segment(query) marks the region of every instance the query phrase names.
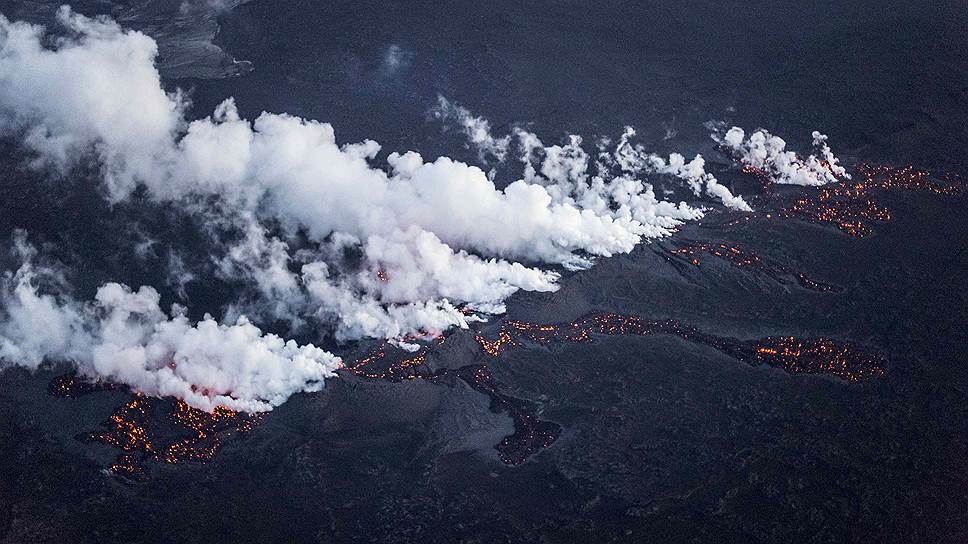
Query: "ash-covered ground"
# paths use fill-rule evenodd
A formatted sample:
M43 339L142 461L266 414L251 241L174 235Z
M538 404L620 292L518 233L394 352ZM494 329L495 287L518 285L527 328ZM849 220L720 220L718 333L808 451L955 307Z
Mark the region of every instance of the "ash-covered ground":
M550 141L569 133L614 134L631 124L660 149L702 152L719 179L750 199L753 214L718 210L672 235L563 276L558 292L515 294L505 315L407 353L374 341L328 345L348 363L319 393L301 393L251 422L202 423L169 400L147 400L145 413L124 387L72 388L64 366L33 372L13 367L0 372L0 542L13 542L573 542L964 542L968 537L968 365L966 345L968 239L965 148L968 142L968 60L965 15L952 5L705 3L410 3L406 4L260 0L217 13L222 27L214 42L231 57L252 62L252 72L224 79L167 79L188 89L200 117L229 95L250 118L265 109L331 121L344 140L378 139L387 151L409 149L476 160L460 138L428 120L427 111L441 93L487 117L494 127L521 122ZM110 207L86 181L37 192L41 175L24 167L14 143L6 142L0 221L5 236L20 227L76 270L79 291L110 280L165 286L165 255L132 259L125 226L137 224L208 257L192 219L165 207ZM814 129L826 130L853 174L857 189L767 187L712 148L705 121L765 127L796 142ZM193 313L217 312L234 294L232 282L197 281L185 286ZM179 300L176 285L159 288L165 301ZM930 170L929 183L903 167Z

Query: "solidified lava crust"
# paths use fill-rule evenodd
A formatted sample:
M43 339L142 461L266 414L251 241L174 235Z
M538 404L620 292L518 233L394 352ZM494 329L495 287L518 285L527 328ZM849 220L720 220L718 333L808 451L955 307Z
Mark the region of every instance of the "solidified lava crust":
M935 175L911 166L900 167L862 163L856 167L856 180L847 179L807 190L792 203L784 206L779 211L762 214L747 215L733 221L729 224L746 223L758 216L770 219L799 219L807 222L831 225L851 236L860 238L874 233L872 224L892 221L892 210L876 201L876 191L915 191L947 196L965 195L968 184L964 179L950 174ZM763 183L767 198L777 196L769 191L773 184L768 173L745 165L741 171L754 177Z
M767 365L795 374L828 374L850 382L857 382L884 374L886 363L882 357L827 338L799 339L792 337L770 337L755 341L745 341L708 334L675 320L648 320L640 317L608 313L594 313L569 323L537 324L507 319L494 337L475 336L484 354L498 358L511 348L533 343L542 344L591 342L596 335L669 335L717 349L729 356L750 365ZM103 425L106 429L79 436L83 440L107 444L122 450L109 470L134 478L145 477L147 462L178 463L187 461L206 462L213 459L227 438L248 433L260 418L218 407L211 413L191 408L185 402L135 395L132 400L117 409ZM345 370L363 378L395 381L419 379L435 382L451 377L459 379L490 399L492 411L508 414L514 424L514 432L495 446L501 460L508 465L520 465L536 453L552 445L562 432L560 425L540 418L534 403L505 394L485 363L427 373L424 363L429 353L445 341L442 336L399 358L389 356L390 347L386 341L369 354L345 366ZM113 386L106 384L91 384L69 375L51 381L50 392L59 396L72 397ZM742 262L763 262L744 256Z
M688 341L712 347L738 360L751 365L766 365L782 369L792 374L829 374L850 382L857 382L884 374L887 362L878 354L856 349L844 343L827 338L799 339L792 337L771 337L755 341L746 341L712 335L674 320L646 320L639 317L608 313L590 314L571 323L543 325L507 320L494 340L479 335L476 340L487 354L497 358L509 347L520 346L527 342L542 344L565 342L588 342L595 335L625 335L648 336L662 334L676 336Z
M738 246L719 243L685 241L677 247L669 250L669 260L674 263L676 259L696 267L701 266L703 254L707 254L725 261L738 268L748 268L762 273L781 284L787 283L789 278L793 278L800 286L806 289L819 292L828 292L840 290L836 286L810 278L801 272L794 272L781 265L769 263L753 252Z
M136 393L131 400L114 411L102 425L103 429L83 434L77 437L84 441L101 443L115 447L122 451L109 468L114 473L139 478L145 476L147 462L159 462L174 464L188 461L207 462L213 459L227 438L233 435L249 433L258 420L258 416L249 415L218 407L210 413L190 407L185 402L149 397Z
M428 353L442 343L442 338L434 343L423 347L415 353L393 362L388 357L386 343L382 344L368 355L344 368L356 375L370 379L382 379L393 381L420 379L436 382L450 376L458 378L490 399L491 409L498 413L507 413L514 423L514 432L494 447L505 464L514 466L522 463L535 453L550 446L558 437L561 431L560 425L539 419L533 403L501 393L499 384L486 365L468 365L455 370L445 369L431 373L419 373L418 369L424 362ZM372 368L382 366L382 370Z

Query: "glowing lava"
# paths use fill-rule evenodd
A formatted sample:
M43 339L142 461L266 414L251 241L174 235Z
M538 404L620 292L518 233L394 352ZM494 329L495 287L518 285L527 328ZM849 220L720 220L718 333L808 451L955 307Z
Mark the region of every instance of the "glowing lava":
M918 191L947 196L963 195L968 185L960 178L947 174L938 177L911 166L899 167L861 163L856 169L858 175L854 181L848 180L815 188L808 188L793 204L783 207L779 212L766 214L766 218L794 218L816 223L833 225L843 232L855 237L863 237L873 233L872 223L891 221L892 215L891 210L875 201L875 192L880 191ZM754 168L744 166L743 172L764 182L765 173ZM732 222L734 224L748 222L752 216L745 216ZM772 185L767 179L765 186L768 192Z
M866 187L887 190L922 191L940 195L951 196L963 195L968 187L963 179L952 174L942 174L940 179L926 171L918 169L911 166L899 167L862 163L856 168L863 178L863 183Z
M111 472L139 477L146 473L146 462L160 462L172 464L188 461L203 462L211 461L229 436L249 433L259 417L239 413L219 406L211 413L192 408L182 401L152 398L136 393L132 400L117 409L103 425L106 430L93 432L80 436L83 440L102 443L113 446L122 452L110 467Z
M100 380L96 381L89 381L72 374L67 374L53 379L48 385L48 390L51 395L66 398L76 398L93 392L118 389L116 385L106 382Z
M726 261L732 265L741 268L747 268L759 271L781 284L787 283L788 278L793 278L798 284L807 289L820 292L828 292L838 290L835 286L810 278L800 272L792 272L783 266L766 262L758 255L741 247L718 243L698 242L686 241L679 247L669 250L670 254L696 267L700 266L702 254L707 254Z
M799 340L792 337L771 337L756 341L745 341L708 334L674 320L647 320L640 317L598 312L570 323L552 324L538 324L506 319L494 338L476 335L476 340L485 354L497 358L513 347L524 346L527 342L542 344L591 342L596 335L672 335L693 342L713 347L734 358L751 365L766 365L797 374L830 374L850 382L857 382L883 374L887 363L878 355L856 350L843 343L828 339ZM519 465L539 451L552 445L561 433L561 425L539 419L537 407L531 402L504 394L487 366L482 364L435 371L419 371L429 353L442 343L442 339L435 343L421 347L416 353L395 359L388 353L389 346L385 342L368 355L345 367L347 371L364 378L397 381L405 379L421 379L434 382L451 377L457 377L490 398L493 411L506 413L513 419L515 431L495 446L503 462L510 465Z
M627 335L646 336L662 334L676 336L688 341L713 347L734 358L751 365L767 365L797 374L829 374L853 383L883 374L887 363L880 355L854 349L843 343L825 338L801 340L792 337L768 338L757 341L745 341L708 334L674 320L646 320L639 317L607 313L588 315L571 323L539 325L517 321L507 321L494 341L479 335L476 340L489 355L497 358L509 347L520 346L528 342L543 344L566 342L588 342L596 335Z
M831 185L820 187L814 195L801 197L791 206L781 211L778 215L782 218L799 218L814 222L831 224L851 236L862 237L869 235L872 231L869 224L873 222L886 222L891 220L891 213L889 209L874 202L870 194L871 186L863 181Z
M783 368L791 373L832 374L852 382L856 382L883 374L884 370L883 361L875 355L855 351L843 344L824 338L808 341L799 340L793 337L771 337L758 341L755 352L757 363Z
M498 383L486 365L473 365L456 370L456 374L476 390L485 394L491 399L491 408L497 412L507 412L514 424L514 433L505 437L495 447L504 463L511 465L519 465L532 455L543 449L550 447L557 439L561 432L561 426L553 422L541 420L534 405L527 401L506 395L500 392Z
M392 347L388 341L381 342L379 346L364 357L344 366L345 370L362 377L373 379L385 379L391 381L411 380L422 377L417 373L430 351L443 344L445 337L436 335L432 343L421 346L417 351L395 359L388 358L388 350ZM403 342L411 342L426 335L414 336L403 338Z
M595 313L570 323L538 324L506 319L494 339L479 335L475 338L485 354L499 358L510 348L530 343L591 342L596 335L673 335L688 341L713 347L734 358L751 365L766 365L794 373L833 375L852 383L883 374L886 363L880 356L856 350L842 343L825 338L802 340L791 337L771 337L756 341L744 341L707 334L674 320L652 320L610 313ZM110 467L111 472L143 478L148 461L175 464L185 462L206 462L212 460L228 438L249 433L260 417L239 413L220 407L209 413L192 408L182 401L154 398L135 393L131 400L117 409L103 425L105 429L85 434L79 438L113 446L122 451ZM514 431L495 446L501 460L508 465L519 465L539 451L552 445L561 433L561 425L540 419L538 406L530 401L506 395L486 364L476 364L430 372L424 369L427 356L444 342L442 336L411 353L384 342L368 355L344 367L345 371L364 378L396 381L420 379L435 383L452 378L460 379L490 399L492 411L508 414L514 424ZM108 386L86 383L70 375L51 382L51 392L60 396L73 397ZM761 262L744 258L741 262Z

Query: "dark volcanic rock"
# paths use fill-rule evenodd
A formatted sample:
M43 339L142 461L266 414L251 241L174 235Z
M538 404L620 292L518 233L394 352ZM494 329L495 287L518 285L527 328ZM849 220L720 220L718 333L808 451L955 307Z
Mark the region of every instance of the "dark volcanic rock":
M223 13L251 0L83 0L69 3L74 10L88 16L109 15L125 28L140 31L153 38L158 45L157 67L163 77L175 79L184 78L214 79L241 75L253 70L250 62L237 60L213 42L219 30L218 17ZM54 13L65 1L18 1L0 0L0 12L10 18L44 24L56 32L57 26L54 20Z
M0 371L0 543L334 542L859 542L960 544L968 540L968 288L966 196L877 189L868 195L892 214L861 238L805 215L750 219L716 211L670 238L598 262L589 270L565 273L556 293L519 293L508 301L508 320L566 324L594 312L676 321L749 352L767 337L826 338L883 355L884 372L853 383L824 374L793 373L678 334L591 335L588 342L524 342L495 358L485 354L475 336L493 338L508 321L499 320L452 333L419 364L392 375L386 370L408 354L396 353L372 367L373 377L345 369L318 393L296 395L245 432L226 438L212 460L169 463L148 459L145 479L131 479L109 471L120 450L76 438L97 430L132 397L121 389L58 396L57 368L32 373L16 368ZM613 135L630 123L659 151L702 152L721 180L757 187L719 159L701 123L713 118L781 133L799 150L813 128L831 133L831 143L860 159L965 171L968 140L966 13L960 3L590 2L366 2L256 1L223 13L200 1L181 14L181 2L88 1L75 4L82 13L108 13L158 38L166 77L223 78L194 81L195 115L205 115L226 96L237 96L244 116L282 110L334 123L341 142L374 137L392 151L415 149L431 160L438 152L474 160L462 142L425 123L427 109L441 92L490 119L494 127L525 121L549 143L568 133ZM85 255L76 289L86 297L102 280L164 285L164 269L139 263L121 247L131 211L109 206L82 181L43 186L6 141L0 143L5 178L0 187L0 223L6 235L17 227L60 247L64 262ZM196 247L198 264L211 261L189 218L147 206L137 210L150 235ZM203 285L188 291L194 310L217 312L234 294L232 285ZM4 15L46 21L55 2L1 2ZM756 203L757 212L784 209L807 189L789 188ZM379 67L391 44L412 54L406 68L389 75ZM758 257L764 266L714 254L722 244ZM348 362L366 356L377 342L340 347ZM242 70L221 46L257 66L246 78L225 78ZM707 248L687 258L669 253L687 245ZM805 286L798 274L834 289ZM165 305L175 299L171 288L161 289Z

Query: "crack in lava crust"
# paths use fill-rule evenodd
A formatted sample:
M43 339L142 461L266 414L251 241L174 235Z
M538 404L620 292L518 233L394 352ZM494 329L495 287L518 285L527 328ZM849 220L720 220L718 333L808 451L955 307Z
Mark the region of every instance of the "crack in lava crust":
M793 374L828 374L853 383L882 375L886 368L886 361L881 355L853 348L844 343L827 338L799 339L792 337L769 337L754 341L747 341L708 334L675 320L647 320L639 317L608 313L590 314L572 323L543 325L511 320L506 321L494 340L478 334L477 341L485 352L492 357L499 357L510 347L524 346L527 342L542 344L591 341L594 335L630 335L637 336L672 335L694 343L710 346L740 361L753 366L764 365L782 369Z
M783 336L747 341L708 334L675 320L648 320L640 317L608 313L594 313L570 323L538 324L506 319L495 337L474 336L484 354L493 358L504 356L509 348L522 347L529 343L542 344L592 342L595 336L637 336L670 335L695 343L712 347L737 360L753 366L766 365L794 374L826 374L853 383L883 375L887 362L878 354L856 349L842 342L826 338L805 339ZM122 451L109 469L115 473L137 478L145 478L147 462L176 463L212 461L227 438L249 433L261 417L236 412L220 407L210 413L191 408L182 401L153 398L136 393L131 401L118 408L104 424L105 429L78 436L82 440L112 445ZM486 363L428 372L424 364L428 355L444 343L442 335L403 357L391 357L389 342L383 342L369 354L345 366L344 370L362 378L396 382L419 379L437 383L456 378L488 397L494 412L509 414L515 430L494 446L505 465L517 466L555 442L563 429L559 424L539 418L540 408L533 402L505 394ZM113 386L106 384L89 384L70 375L52 380L50 387L52 394L71 398Z
M538 418L538 408L531 402L504 394L500 389L500 384L485 364L466 365L456 369L444 369L434 372L421 373L420 369L429 353L443 344L444 338L440 337L431 344L422 347L412 355L393 361L388 356L388 346L385 341L368 355L345 367L350 373L369 379L382 379L396 382L417 379L438 383L448 378L456 378L462 380L472 388L490 399L491 409L497 413L507 413L514 425L514 433L503 438L495 447L503 463L513 466L520 465L537 452L550 446L560 435L561 425ZM371 368L383 365L383 370Z
M108 468L111 472L134 478L144 478L147 474L147 463L152 462L175 464L185 462L208 462L214 458L226 440L235 435L246 435L260 419L259 415L244 414L218 406L210 413L190 407L187 403L169 398L161 399L135 393L130 401L116 409L102 425L105 429L82 434L77 437L81 441L107 444L122 451ZM90 383L69 375L56 378L50 383L50 392L58 397L73 398L97 391L118 388L112 384Z
M692 241L685 241L678 247L669 250L666 260L674 264L687 263L697 268L702 264L701 255L707 254L725 261L738 268L748 268L764 274L780 284L788 284L791 277L802 287L809 290L820 292L841 291L839 287L810 278L802 273L793 271L784 266L769 263L753 252L735 245Z

